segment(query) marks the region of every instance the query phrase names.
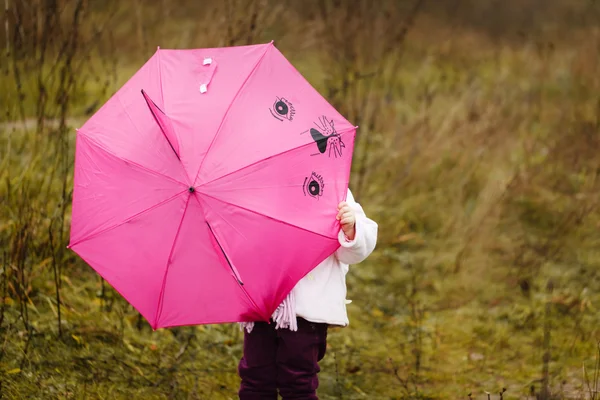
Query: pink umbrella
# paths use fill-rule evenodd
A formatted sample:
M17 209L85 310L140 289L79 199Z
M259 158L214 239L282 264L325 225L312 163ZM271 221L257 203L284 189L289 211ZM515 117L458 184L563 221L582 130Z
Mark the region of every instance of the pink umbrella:
M77 138L70 248L78 254L144 316L154 329L172 326L266 320L301 278L338 248L337 205L346 195L356 128L340 115L271 44L190 50L158 50L138 72L78 130Z

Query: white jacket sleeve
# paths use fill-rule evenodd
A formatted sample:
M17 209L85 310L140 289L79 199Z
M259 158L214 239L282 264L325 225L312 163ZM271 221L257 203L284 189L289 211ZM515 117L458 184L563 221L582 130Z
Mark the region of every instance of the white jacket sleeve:
M341 246L336 252L336 256L341 263L348 264L356 264L365 260L374 250L377 242L378 226L376 222L367 217L363 209L354 199L352 193L348 190L347 201L348 205L353 208L356 214L355 236L354 240L349 241L341 229L338 235L338 239Z

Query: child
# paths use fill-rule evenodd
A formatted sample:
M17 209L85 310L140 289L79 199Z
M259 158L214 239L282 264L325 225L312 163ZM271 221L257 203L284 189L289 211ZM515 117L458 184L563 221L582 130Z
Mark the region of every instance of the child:
M349 269L348 265L359 263L368 257L375 248L378 228L377 224L366 216L362 208L348 190L347 201L339 204L337 217L341 227L338 237L341 247L302 279L273 314L273 323L260 322L242 323L244 330L244 351L238 367L241 383L239 395L241 400L268 399L277 400L277 389L283 399L317 399L316 392L318 385L317 374L320 370L318 363L325 355L328 325L346 326L349 322L346 311L346 291L345 276Z

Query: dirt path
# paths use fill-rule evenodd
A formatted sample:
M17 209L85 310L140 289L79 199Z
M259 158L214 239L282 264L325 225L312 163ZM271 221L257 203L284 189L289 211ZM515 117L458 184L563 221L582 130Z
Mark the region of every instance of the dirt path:
M36 129L37 125L37 119L33 118L29 118L24 121L20 120L12 121L0 122L0 131L28 130ZM84 118L69 118L66 122L68 126L75 128L80 126L87 120ZM57 119L53 119L51 120L45 120L46 126L53 127L57 127L60 121Z

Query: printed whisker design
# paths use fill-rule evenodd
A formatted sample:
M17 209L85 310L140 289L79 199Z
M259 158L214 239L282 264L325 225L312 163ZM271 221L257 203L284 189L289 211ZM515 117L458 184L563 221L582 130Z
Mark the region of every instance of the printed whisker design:
M340 134L338 134L335 128L333 120L329 120L324 116L319 117L318 123L315 122L315 126L319 129L311 128L310 131L311 135L316 144L320 154L325 154L327 151L330 158L333 152L334 158L342 157L342 149L346 147L343 142Z

